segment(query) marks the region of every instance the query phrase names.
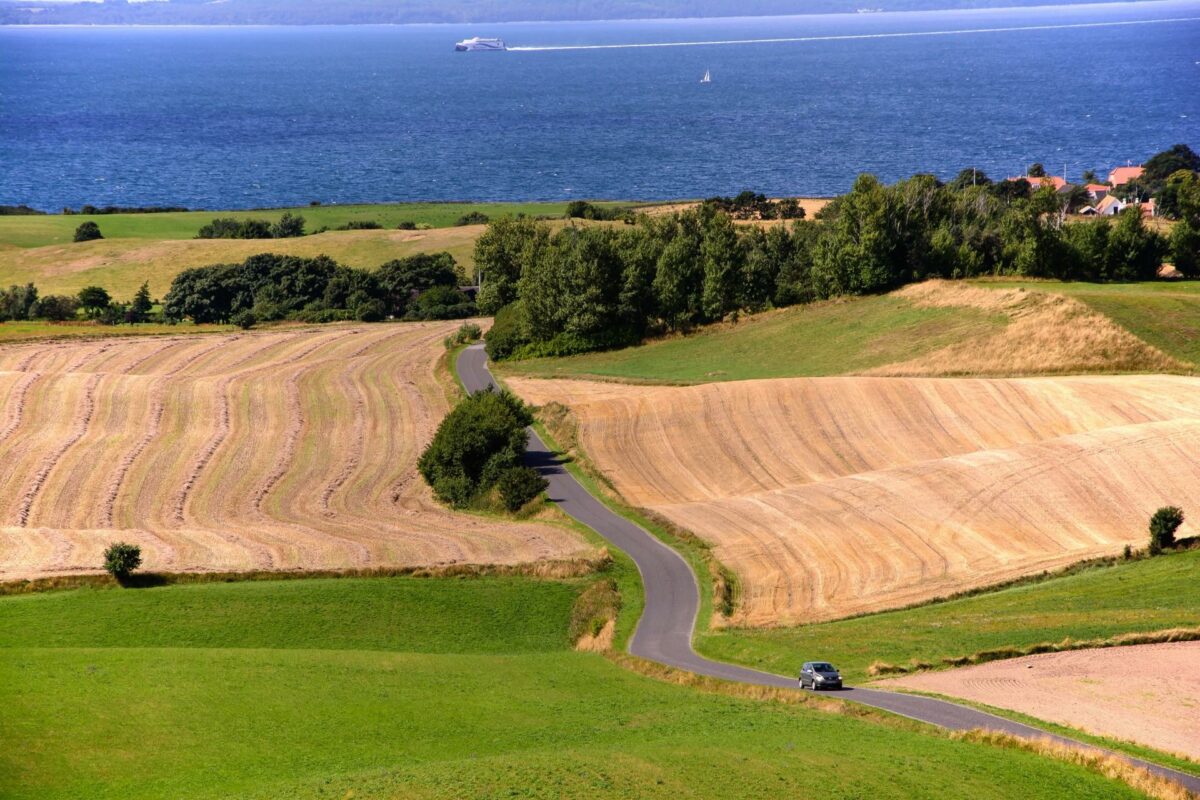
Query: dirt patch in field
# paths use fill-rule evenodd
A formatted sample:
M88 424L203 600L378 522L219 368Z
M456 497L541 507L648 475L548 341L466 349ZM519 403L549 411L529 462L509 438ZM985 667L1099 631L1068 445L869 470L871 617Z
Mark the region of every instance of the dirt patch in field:
M1100 376L1020 379L826 378L749 381L686 387L648 387L566 380L509 379L514 390L534 403L562 402L574 410L580 446L629 503L655 512L712 543L716 557L739 577L740 603L732 622L751 625L796 624L901 606L1121 551L1125 545L1144 546L1146 519L1162 504L1200 505L1200 379L1178 376Z
M1181 642L1042 654L947 671L921 674L880 682L885 686L934 692L996 706L1101 735L1128 740L1200 761L1200 642Z
M444 352L442 341L459 323L425 323L288 329L238 334L44 342L0 347L0 513L0 581L98 571L104 546L120 539L142 546L146 569L171 572L224 572L524 563L582 556L593 552L577 536L548 524L506 522L453 513L436 503L415 470L417 457L449 406L434 369Z

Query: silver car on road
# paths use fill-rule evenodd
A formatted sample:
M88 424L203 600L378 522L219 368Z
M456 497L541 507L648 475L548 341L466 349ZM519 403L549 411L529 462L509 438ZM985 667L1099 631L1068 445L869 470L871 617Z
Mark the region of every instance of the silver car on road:
M842 689L842 680L839 672L831 663L820 661L811 661L803 664L799 677L799 682L801 690L807 688L815 691L823 689Z

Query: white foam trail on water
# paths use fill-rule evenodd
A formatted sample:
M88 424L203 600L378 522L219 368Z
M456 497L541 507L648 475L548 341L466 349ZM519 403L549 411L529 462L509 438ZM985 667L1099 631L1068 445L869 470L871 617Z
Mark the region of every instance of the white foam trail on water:
M688 47L758 44L775 44L922 37L1011 32L1059 30L1186 22L1200 21L1200 16L1157 19L1055 24L1005 27L863 34L825 35L819 36L673 42L580 45L520 46L507 47L508 51L530 52Z

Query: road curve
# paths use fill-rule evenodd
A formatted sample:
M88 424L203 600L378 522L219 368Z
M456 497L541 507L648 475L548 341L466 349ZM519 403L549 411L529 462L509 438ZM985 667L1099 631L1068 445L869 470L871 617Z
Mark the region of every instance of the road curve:
M568 471L534 431L530 430L527 461L549 481L548 496L567 514L596 532L632 558L641 573L645 594L645 607L628 649L633 655L694 673L742 683L798 689L798 679L707 659L693 651L692 636L699 608L699 589L693 570L677 552L640 527L612 511L585 489ZM1092 750L1102 749L955 703L926 697L882 690L849 687L837 693L838 697L952 730L985 729L1001 731L1025 738L1048 738L1069 746ZM465 389L470 393L498 386L487 368L487 358L482 343L464 349L455 366ZM1115 754L1156 774L1177 782L1200 794L1200 777L1120 754Z

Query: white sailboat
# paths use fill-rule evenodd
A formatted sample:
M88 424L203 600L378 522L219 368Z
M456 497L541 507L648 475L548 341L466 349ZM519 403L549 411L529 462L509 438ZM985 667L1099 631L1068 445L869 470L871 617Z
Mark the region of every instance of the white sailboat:
M706 70L703 77L700 82L703 84L707 84L712 82L710 71Z

